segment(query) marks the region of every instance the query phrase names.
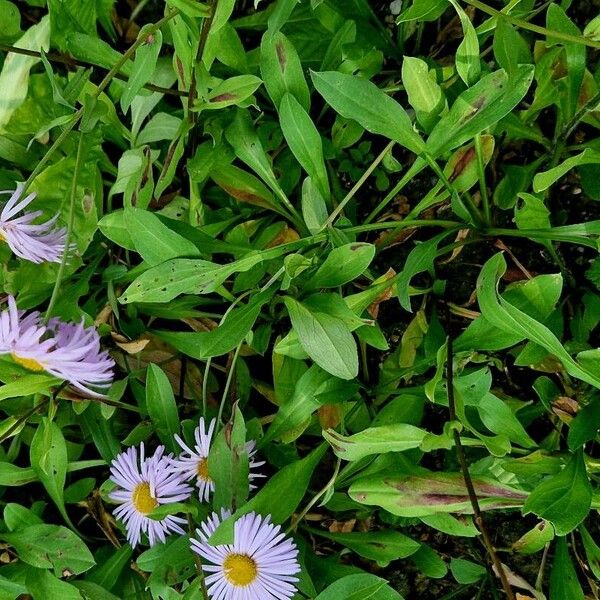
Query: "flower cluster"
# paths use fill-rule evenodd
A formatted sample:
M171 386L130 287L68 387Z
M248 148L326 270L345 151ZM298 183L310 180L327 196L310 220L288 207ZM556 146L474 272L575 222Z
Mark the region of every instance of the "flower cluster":
M113 459L110 474L115 487L108 497L119 504L114 513L125 525L128 540L133 547L141 541L142 534L147 534L150 546L163 541L168 533L185 534L181 526L186 521L171 514L159 519L148 516L159 506L188 499L194 490L187 483L195 479L200 501L207 501L214 490L214 484L208 474L207 460L216 425L214 418L207 427L203 417L194 432L195 444L193 450L177 435L176 440L183 450L179 457L164 454L164 449L161 445L152 457L145 457L143 443L138 454L137 448L130 448ZM206 582L209 595L213 600L286 600L294 595L296 588L293 584L298 581L296 575L300 570L297 547L270 519L252 512L243 515L234 523L234 538L232 544L212 545L208 540L223 520L232 514L223 509L220 516L214 513L196 530L197 538L191 539L191 549L203 559L202 569L207 572ZM255 442L246 443L251 471L265 463L255 461ZM262 475L250 472L249 488L253 479Z
M8 296L8 308L0 313L0 355L9 354L15 362L31 371L38 372L46 372L60 379L68 381L73 387L86 394L97 397L102 396L94 388L106 388L112 383L114 362L100 347L100 339L95 327L86 327L81 324L68 323L56 318L50 319L48 323L44 323L39 312L35 311L27 314L18 310L14 297Z
M67 234L66 229L59 229L55 227L58 215L43 223L39 224L32 223L41 215L43 211L34 211L18 216L35 198L35 193L30 194L21 200L24 189L23 184L19 184L14 191L0 191L0 193L10 193L11 196L0 213L0 241L5 241L16 256L37 264L45 262L60 262L64 252Z

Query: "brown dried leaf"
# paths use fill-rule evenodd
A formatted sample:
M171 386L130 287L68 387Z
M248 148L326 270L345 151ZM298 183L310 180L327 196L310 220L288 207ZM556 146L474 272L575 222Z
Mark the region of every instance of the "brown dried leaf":
M318 409L318 418L322 429L336 428L341 421L342 413L340 405L336 404L325 404Z
M367 309L367 312L374 318L372 319L377 319L379 311L379 305L383 302L388 300L392 298L394 294L393 285L382 292L371 304ZM392 278L396 275L396 273L393 268L389 268L387 272L372 283L376 284Z
M351 519L346 521L339 521L335 520L330 524L328 528L329 532L334 533L349 533L353 531L356 523L356 519Z

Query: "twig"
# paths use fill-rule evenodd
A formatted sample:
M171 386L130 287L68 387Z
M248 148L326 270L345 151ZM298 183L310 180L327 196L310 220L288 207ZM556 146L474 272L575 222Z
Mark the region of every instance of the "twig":
M51 62L63 64L72 68L78 66L86 68L96 68L108 70L106 67L77 59L69 55L63 55L55 53L46 53L45 56ZM184 90L177 90L156 85L147 82L143 87L151 91L161 93L167 95L179 96L183 97L188 96L188 92ZM17 47L5 44L0 44L0 51L8 53L13 53L27 56L41 58L41 53L36 51ZM124 81L128 81L129 77L121 72L114 74L114 78Z
M485 525L475 489L468 469L468 465L458 429L454 429L453 433L458 461L461 469L475 518L475 523L482 537L483 542L509 600L516 600L508 580L506 573L493 545L489 534ZM445 302L446 316L449 333L447 339L447 350L446 373L450 419L456 422L456 406L453 383L453 352L452 335L450 330L451 316L448 304Z

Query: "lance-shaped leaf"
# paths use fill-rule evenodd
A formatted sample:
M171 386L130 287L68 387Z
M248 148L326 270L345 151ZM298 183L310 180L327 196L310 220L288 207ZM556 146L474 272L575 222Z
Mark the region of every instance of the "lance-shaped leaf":
M417 474L397 475L379 475L360 479L351 485L349 492L351 498L362 504L379 506L396 515L406 517L419 517L439 513L449 513L470 514L474 513L462 473L422 472ZM482 510L503 509L522 506L528 494L486 477L473 477L473 484Z
M477 134L492 126L511 111L523 99L531 84L533 77L533 65L519 65L518 69L513 77L509 78L504 70L498 70L484 77L478 82L459 96L454 102L449 112L437 123L427 141L426 150L432 157L437 157L448 151L461 145L473 138Z
M355 461L370 455L391 452L400 452L419 447L427 435L426 431L412 425L404 423L368 428L356 434L349 436L343 436L331 429L323 431L323 436L329 442L337 456L348 461Z
M403 146L417 154L421 153L424 148L424 143L413 127L411 121L403 107L375 85L368 80L350 75L330 71L328 72L312 72L311 77L316 89L333 109L344 117L355 120L368 131L396 141Z
M515 307L499 295L497 287L500 278L506 270L506 263L502 254L497 254L487 261L481 271L477 283L478 300L482 314L491 324L500 329L517 335L524 339L528 339L538 344L557 357L570 374L600 389L600 378L595 374L572 358L558 339L546 326Z

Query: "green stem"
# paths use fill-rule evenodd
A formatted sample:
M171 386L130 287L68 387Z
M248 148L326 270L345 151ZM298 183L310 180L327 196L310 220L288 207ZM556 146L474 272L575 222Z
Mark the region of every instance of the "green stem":
M397 195L419 172L423 170L426 164L422 159L418 158L411 166L401 179L375 208L370 213L365 220L365 223L370 223Z
M458 202L460 199L456 190L452 185L441 168L433 158L429 154L425 154L424 158L432 169L443 183L450 194L451 198L456 198ZM484 225L483 220L479 211L470 198L466 195L464 195L462 201L470 215L476 227L480 227Z
M491 211L485 175L485 166L481 142L481 136L478 132L475 137L475 147L477 159L477 164L480 189L482 203L484 215L485 224L489 227L491 223Z
M44 321L46 324L49 320L58 297L68 257L70 252L72 233L74 225L75 201L77 190L77 184L80 172L83 146L83 133L80 132L78 143L69 201L69 215L63 253L56 277L56 279L48 307L45 314Z
M395 141L389 142L359 179L334 210L319 230L319 232L332 225L335 220L343 210L346 205L350 201L372 173L385 157L386 154L392 149L395 144Z
M161 19L142 32L138 38L122 56L101 81L95 91L92 95L92 99L97 99L110 83L117 75L123 66L135 53L138 48L152 35L175 16L180 12L176 9L171 11ZM22 192L24 194L58 149L83 116L85 108L83 105L74 114L70 121L66 124L64 129L36 166L25 182Z
M372 223L350 227L345 227L340 230L350 233L359 233L382 229L397 229L429 226L450 228L455 227L464 227L464 224L456 221L444 220L416 220L404 219L406 220L395 221L391 221Z
M221 421L224 409L224 407L231 384L237 361L243 342L242 340L237 346L234 353L227 376L226 382L218 412L217 419L217 423L220 426Z
M594 48L600 48L600 42L583 37L548 29L543 27L532 24L522 19L517 18L495 9L478 0L463 0L468 4L476 8L489 15L501 18L516 26L548 37L552 37L565 42L581 44Z

